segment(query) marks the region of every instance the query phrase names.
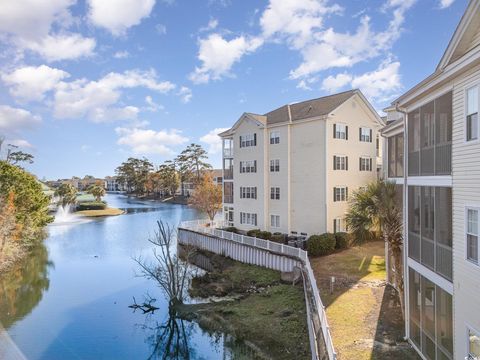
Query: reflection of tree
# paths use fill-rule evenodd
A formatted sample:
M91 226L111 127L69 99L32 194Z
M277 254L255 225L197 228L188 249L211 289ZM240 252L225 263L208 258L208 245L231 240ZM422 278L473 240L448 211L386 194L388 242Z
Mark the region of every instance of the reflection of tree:
M148 359L180 360L186 360L195 358L194 351L189 343L189 339L191 339L193 331L194 323L185 321L178 318L173 314L170 314L168 318L164 323L160 324L157 322L153 325L146 324L141 327L150 334L146 337L146 342L151 346L151 353Z
M49 287L48 268L54 264L49 262L47 249L42 244L35 247L25 259L14 265L12 269L0 277L0 322L7 329L18 320L29 314L32 310L41 300L44 292Z

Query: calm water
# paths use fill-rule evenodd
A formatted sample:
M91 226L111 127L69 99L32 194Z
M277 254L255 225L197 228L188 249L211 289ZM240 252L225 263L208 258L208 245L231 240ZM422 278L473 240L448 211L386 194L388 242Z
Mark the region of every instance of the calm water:
M108 195L106 199L110 206L127 209L126 215L101 219L74 225L49 225L49 236L43 247L38 248L27 261L0 280L0 321L7 330L10 337L27 359L137 359L160 358L221 359L234 357L226 345L223 336L213 337L203 332L196 324L168 318L167 301L153 282L137 276L138 268L131 257L150 256L152 245L146 240L154 232L156 221L160 219L171 224L198 217L196 211L185 206L135 201L119 195ZM147 316L138 311L134 313L129 307L134 296L139 303L147 293L158 300L155 305L161 309L153 315ZM169 346L169 341L174 342L178 340L178 346Z

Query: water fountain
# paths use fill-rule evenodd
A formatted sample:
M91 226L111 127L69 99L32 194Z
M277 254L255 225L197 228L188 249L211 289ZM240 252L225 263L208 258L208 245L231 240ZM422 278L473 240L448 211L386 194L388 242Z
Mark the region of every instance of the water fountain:
M67 225L87 221L86 219L80 216L73 213L72 205L71 204L63 205L59 204L56 211L55 215L55 219L52 225Z

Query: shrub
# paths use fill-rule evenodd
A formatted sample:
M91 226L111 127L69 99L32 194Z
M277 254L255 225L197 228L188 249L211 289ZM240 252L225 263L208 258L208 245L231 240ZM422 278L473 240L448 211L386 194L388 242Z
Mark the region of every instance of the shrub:
M239 231L236 227L232 226L228 227L226 227L221 230L223 230L228 232L237 233L238 235Z
M280 233L274 233L271 237L270 241L278 243L285 244L285 235Z
M350 245L350 241L349 234L345 232L336 232L335 235L336 242L335 247L337 249L345 249L349 247Z
M325 233L321 235L313 235L309 237L307 244L307 249L308 253L312 256L317 256L330 254L334 251L336 242L335 235L331 233Z
M257 233L257 237L262 239L269 240L270 240L272 236L271 232L265 231L260 231Z
M77 205L76 209L77 211L90 210L104 210L106 207L106 203L104 202L85 202Z
M254 229L247 231L247 236L256 237L258 237L258 234L262 231L259 229Z

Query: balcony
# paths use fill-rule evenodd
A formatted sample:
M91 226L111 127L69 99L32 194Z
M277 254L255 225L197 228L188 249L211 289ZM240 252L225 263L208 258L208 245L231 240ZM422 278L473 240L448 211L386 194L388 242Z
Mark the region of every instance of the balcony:
M233 178L233 169L224 169L224 180L232 180Z
M233 139L223 139L222 145L223 155L224 158L232 158L234 155Z
M226 157L233 157L234 155L234 153L233 148L224 148L223 151L223 156Z

